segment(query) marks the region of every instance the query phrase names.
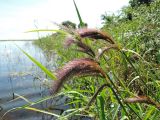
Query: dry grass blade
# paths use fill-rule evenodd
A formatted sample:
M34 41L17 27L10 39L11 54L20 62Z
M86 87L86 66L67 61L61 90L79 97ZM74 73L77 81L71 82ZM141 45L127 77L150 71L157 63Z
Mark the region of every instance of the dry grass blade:
M158 109L160 110L160 104L155 101L149 97L145 96L135 96L137 97L128 98L123 101L126 103L144 103L153 105Z
M79 48L80 48L79 51L83 52L91 56L91 57L95 57L95 54L91 48L87 45L80 41L77 41L76 43Z
M89 38L98 39L102 39L112 44L114 44L115 43L113 39L108 35L107 34L100 31L96 29L92 29L85 28L77 30L77 33L83 38L88 37Z
M77 76L87 74L92 74L96 73L102 75L104 77L105 77L104 74L103 70L102 70L97 62L91 59L87 58L82 58L84 59L79 59L73 60L69 62L56 72L56 77L57 75L58 80L57 80L53 83L52 90L51 92L53 93L57 93L61 86L62 86L63 82L74 76Z

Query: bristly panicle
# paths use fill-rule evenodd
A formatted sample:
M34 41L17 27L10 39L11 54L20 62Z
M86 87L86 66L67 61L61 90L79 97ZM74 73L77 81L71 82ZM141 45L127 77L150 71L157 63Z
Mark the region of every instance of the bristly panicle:
M64 47L67 48L71 46L73 43L74 45L76 41L75 41L73 37L70 36L66 38L64 42Z
M144 103L154 105L159 111L160 109L160 104L155 101L149 97L147 96L135 96L137 97L127 98L123 101L126 103Z
M93 50L87 45L81 41L77 41L76 43L79 48L78 50L87 54L91 56L91 57L95 57L95 54Z
M95 57L95 53L94 52L91 48L92 47L90 47L86 44L81 41L76 40L78 41L74 40L75 39L71 37L67 37L65 43L65 47L69 47L70 45L75 44L79 47L78 51L85 53L92 57Z
M114 40L108 35L107 34L96 29L82 28L83 29L78 29L77 32L80 36L80 37L85 38L86 37L96 39L102 39L112 44L115 44Z
M91 59L87 58L81 58L83 59L79 59L73 60L69 62L56 72L56 75L57 79L58 80L54 81L52 88L51 93L57 93L59 89L60 89L64 82L65 81L75 76L79 76L82 75L82 76L86 74L89 75L87 74L94 75L92 74L102 75L100 76L105 77L105 75L103 71L97 62Z

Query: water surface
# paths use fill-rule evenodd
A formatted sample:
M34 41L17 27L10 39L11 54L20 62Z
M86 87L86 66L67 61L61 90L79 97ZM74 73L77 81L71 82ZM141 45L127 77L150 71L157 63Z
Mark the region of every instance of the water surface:
M2 114L8 110L12 109L12 108L24 105L26 103L24 100L20 99L16 100L18 94L19 95L24 96L31 101L35 101L45 96L45 88L43 84L45 80L45 76L43 72L30 60L20 51L17 46L18 46L36 59L44 65L47 66L48 61L43 53L43 51L32 43L32 41L0 41L0 119L2 116ZM45 118L42 114L38 114L35 112L28 111L24 110L20 110L20 111L13 112L8 114L5 118L5 119L12 120L40 120ZM37 106L46 107L41 104ZM42 79L37 79L37 76L41 78Z
M22 49L41 63L48 68L48 69L53 70L55 69L57 65L55 61L57 56L55 55L53 51L49 53L49 55L44 51L43 51L38 47L33 44L32 41L0 41L0 118L1 118L3 114L7 111L20 106L25 105L28 103L23 99L17 99L18 95L23 96L28 100L32 102L34 102L45 97L49 95L49 88L47 84L49 84L54 81L49 81L45 74L17 47L19 47ZM57 119L52 116L27 110L20 110L16 111L10 112L4 117L4 120L53 120ZM33 107L40 109L45 110L47 109L56 114L61 114L64 110L69 109L70 106L64 104L67 99L65 96L60 96L57 98L48 100L36 105L32 106ZM84 118L80 120L89 120L91 119ZM77 119L74 116L73 120Z

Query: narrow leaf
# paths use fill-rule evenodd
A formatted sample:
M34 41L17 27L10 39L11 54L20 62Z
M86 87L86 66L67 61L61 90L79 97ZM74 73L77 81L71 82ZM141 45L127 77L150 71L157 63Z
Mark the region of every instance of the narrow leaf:
M25 107L25 109L34 111L46 114L51 115L57 117L59 117L59 115L46 111L35 108L31 107Z
M98 102L99 110L99 114L100 120L105 120L105 115L104 106L105 102L102 96L98 96L98 100L97 98Z
M33 62L42 70L48 75L51 79L56 80L56 77L57 76L53 75L53 73L52 73L44 66L34 58L27 53L23 50L17 46L29 59Z
M55 32L63 34L68 34L62 30L58 30L48 29L34 29L36 30L32 30L26 31L26 33L31 32Z
M76 4L75 0L73 0L76 11L79 19L80 25L82 27L84 27L85 26L80 15L78 8Z
M144 120L148 120L151 116L155 109L156 108L153 107L149 108L149 109L145 115L145 116Z

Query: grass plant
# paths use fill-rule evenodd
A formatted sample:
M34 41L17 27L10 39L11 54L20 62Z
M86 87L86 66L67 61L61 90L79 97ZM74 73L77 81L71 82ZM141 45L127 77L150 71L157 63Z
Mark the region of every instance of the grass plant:
M148 43L138 38L144 35L135 36L139 31L136 34L135 30L139 28L138 18L133 21L124 21L124 17L120 18L116 16L112 16L113 19L112 24L106 23L102 30L83 28L83 21L81 17L75 1L74 3L77 13L82 28L74 30L60 26L61 28L66 34L57 33L44 38L34 44L41 45L42 49L47 50L54 50L59 57L56 62L59 64L59 69L56 70L53 78L58 78L52 83L51 96L42 99L33 103L33 102L16 109L27 109L55 116L58 119L72 119L74 116L78 119L86 118L90 119L111 120L159 120L160 118L160 77L160 67L155 56L151 54L147 58L148 50L142 48L142 44L148 45ZM71 106L70 109L65 110L62 114L58 115L51 112L42 110L32 107L32 105L37 104L53 97L61 96L62 94L67 96L68 100L66 104ZM152 14L154 9L156 10L160 4L159 0L157 0L149 6ZM33 62L38 63L33 58L23 51L23 53L29 57ZM154 55L158 55L157 45L152 47L157 50ZM128 32L130 27L132 30L131 38ZM159 40L157 33L154 40L155 41ZM142 6L138 9L144 8L148 10L147 6ZM137 10L132 10L137 14L138 14ZM109 34L113 34L112 38ZM154 61L151 61L152 57ZM146 18L142 19L142 21Z

